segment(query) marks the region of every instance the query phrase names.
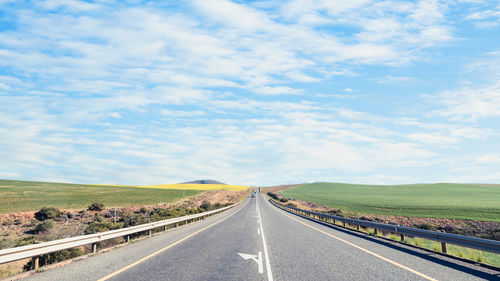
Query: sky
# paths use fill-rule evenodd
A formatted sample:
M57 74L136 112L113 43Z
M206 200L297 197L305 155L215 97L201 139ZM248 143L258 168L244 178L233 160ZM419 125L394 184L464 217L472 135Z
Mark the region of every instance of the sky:
M10 179L85 183L130 184L152 184L175 183L199 179L213 179L232 184L268 185L324 181L379 184L450 182L477 183L500 183L500 2L475 0L422 0L418 1L322 0L260 1L195 0L191 1L82 1L70 0L18 1L0 0L0 178Z

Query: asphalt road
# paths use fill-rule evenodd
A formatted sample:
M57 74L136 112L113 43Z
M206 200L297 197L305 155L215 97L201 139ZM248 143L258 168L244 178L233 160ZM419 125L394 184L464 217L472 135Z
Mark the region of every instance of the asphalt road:
M442 280L500 280L500 272L487 269L377 238L358 234L339 228L334 228L322 225L280 210L269 203L262 194L256 198L249 198L239 206L219 215L114 250L87 258L62 267L31 275L27 280L239 280Z

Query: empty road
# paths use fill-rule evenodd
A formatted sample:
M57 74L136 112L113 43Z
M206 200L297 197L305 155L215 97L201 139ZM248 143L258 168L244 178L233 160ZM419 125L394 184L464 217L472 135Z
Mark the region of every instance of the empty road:
M25 280L69 280L73 281L88 280L281 280L285 281L296 280L500 280L500 272L483 268L373 237L357 234L350 231L326 226L304 219L283 211L270 204L264 195L260 194L255 198L248 198L239 206L216 216L104 253L87 258L62 267L31 275Z

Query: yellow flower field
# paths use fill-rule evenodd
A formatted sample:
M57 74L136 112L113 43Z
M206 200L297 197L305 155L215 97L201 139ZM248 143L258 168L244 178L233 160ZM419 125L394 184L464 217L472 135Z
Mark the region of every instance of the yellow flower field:
M143 188L147 188L170 189L193 190L223 190L240 191L244 191L248 189L250 187L246 186L234 185L211 184L162 184L160 185L152 185L138 186L138 187Z

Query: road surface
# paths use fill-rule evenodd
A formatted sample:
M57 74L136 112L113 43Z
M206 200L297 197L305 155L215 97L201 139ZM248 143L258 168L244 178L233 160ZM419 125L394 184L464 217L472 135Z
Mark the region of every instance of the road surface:
M283 211L270 204L264 195L260 194L253 198L248 198L239 206L216 216L104 253L87 258L62 267L31 275L26 280L218 280L394 280L500 280L500 272L404 246L377 238L354 233L350 231L326 226L307 220Z

